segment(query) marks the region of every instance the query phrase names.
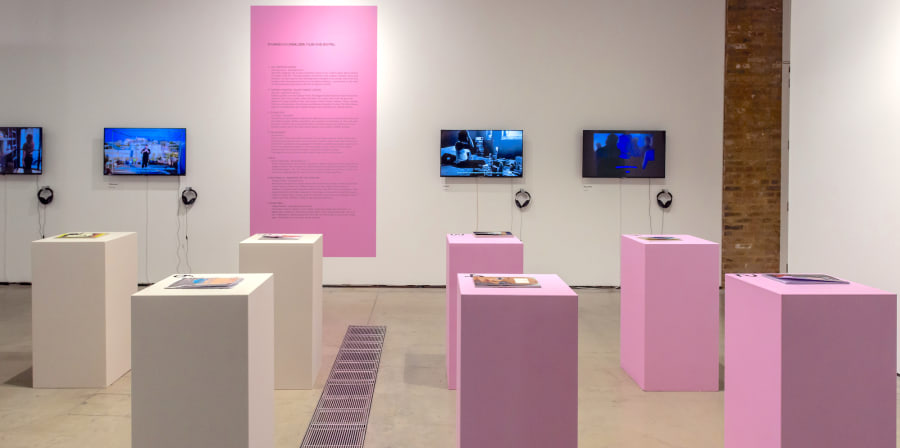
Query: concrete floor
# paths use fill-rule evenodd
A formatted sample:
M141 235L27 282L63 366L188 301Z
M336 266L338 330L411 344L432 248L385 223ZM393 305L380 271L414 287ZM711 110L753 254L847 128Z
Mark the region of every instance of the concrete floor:
M455 447L455 393L446 389L444 352L445 314L444 289L362 288L326 288L324 296L324 354L318 389L307 391L275 391L276 447L298 447L348 324L386 325L388 329L366 440L366 447ZM619 369L618 346L619 294L617 290L580 289L579 294L579 447L702 448L723 446L723 393L644 393ZM0 447L130 447L130 373L106 389L33 390L31 386L31 327L30 286L0 286Z

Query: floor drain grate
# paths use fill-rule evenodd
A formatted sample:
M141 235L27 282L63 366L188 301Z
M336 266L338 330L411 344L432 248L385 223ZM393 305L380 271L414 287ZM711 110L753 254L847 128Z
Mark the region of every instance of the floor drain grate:
M317 448L319 447L326 448L362 447L365 439L366 425L343 425L339 426L331 425L311 425L307 432L301 447Z
M350 424L362 425L366 423L367 417L367 412L365 409L353 410L337 410L321 409L315 412L311 425L327 425Z
M382 343L379 341L344 341L343 348L350 350L382 350Z
M384 335L382 334L346 334L344 341L347 342L382 342Z
M377 362L380 358L381 350L374 351L370 350L361 351L357 350L344 350L343 348L338 352L337 361L346 361L363 362L361 361Z
M355 371L377 371L378 366L378 362L370 361L355 362L353 361L342 361L334 363L333 371L342 371L346 370Z
M331 375L329 381L334 384L339 383L349 383L370 382L374 382L376 377L376 372L372 370L334 370Z
M319 402L318 409L343 409L350 410L367 409L370 407L371 401L370 397L337 397L325 398L323 397Z
M365 436L386 330L385 326L349 326L332 368L309 426L301 444L300 448L361 448L365 441Z

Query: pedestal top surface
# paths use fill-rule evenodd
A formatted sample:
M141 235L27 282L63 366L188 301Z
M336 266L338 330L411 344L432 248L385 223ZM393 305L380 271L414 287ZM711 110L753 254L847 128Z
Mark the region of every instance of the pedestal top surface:
M483 236L471 234L447 234L447 242L451 244L495 244L499 245L516 244L523 244L515 235Z
M461 295L495 296L578 296L557 274L511 274L479 273L477 274L488 276L500 276L531 277L536 278L541 287L476 287L470 274L458 274L458 278L459 290Z
M843 284L787 284L765 276L765 274L757 273L759 274L726 274L726 278L741 282L781 295L813 295L817 296L828 295L895 295L895 294L854 282Z
M255 234L242 241L241 244L301 244L305 245L312 244L322 239L323 235L321 234L297 234L297 239L277 238L262 238L263 234Z
M670 245L699 244L718 245L719 243L702 239L691 235L681 234L652 235L646 234L622 234L623 237L645 245ZM679 238L676 240L648 240L647 237L670 237Z
M66 233L56 235L42 239L32 241L35 243L39 243L43 244L48 243L75 243L79 244L94 243L103 243L131 235L135 235L137 232L91 232L94 233L101 233L103 234L97 237L81 238L60 238L60 236L66 234ZM69 233L76 233L74 232L66 232Z
M207 288L185 289L165 289L170 285L183 278L185 278L184 275L171 275L148 287L132 295L135 296L211 296L215 295L228 296L246 296L250 294L267 280L274 276L269 273L238 273L224 274L219 273L215 274L188 274L194 278L211 277L240 277L244 279L241 282L231 288Z

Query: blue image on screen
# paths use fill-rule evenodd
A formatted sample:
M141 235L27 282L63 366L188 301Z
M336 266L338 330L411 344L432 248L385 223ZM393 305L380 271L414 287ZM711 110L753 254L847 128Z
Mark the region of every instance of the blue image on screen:
M0 174L42 174L43 147L42 128L36 127L0 127Z
M104 130L104 174L115 175L185 175L185 166L186 130L181 128L108 128Z
M627 132L608 131L585 131L584 165L583 172L584 177L633 177L660 178L665 177L665 133L661 131Z
M523 130L441 130L441 177L523 177Z

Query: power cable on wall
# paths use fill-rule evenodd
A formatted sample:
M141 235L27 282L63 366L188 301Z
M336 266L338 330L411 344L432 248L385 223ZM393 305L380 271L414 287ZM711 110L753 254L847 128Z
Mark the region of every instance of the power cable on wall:
M189 274L194 272L192 268L189 256L189 210L188 206L185 209L185 259Z
M145 271L146 284L150 284L149 254L149 237L150 235L149 230L150 214L149 191L149 177L145 176L145 203L146 207L145 216Z
M475 189L475 209L476 213L475 214L476 218L475 229L473 230L480 230L480 218L479 214L480 210L479 201L479 180L476 176Z
M520 226L519 231L519 240L524 241L523 227L524 217L524 212L523 212L521 207L520 206L519 221ZM530 194L528 197L530 202Z
M46 224L46 205L39 200L38 203L37 218L38 216L38 232L41 239L46 238L46 234L45 230ZM37 176L35 178L35 186L38 190L40 196L40 188Z
M6 182L3 183L4 187L3 216L3 281L6 282L9 280L7 270L7 231L8 225L7 218L8 198L7 189L8 187Z
M622 180L620 177L619 182L619 228L618 235L622 235L623 210L622 203Z
M648 177L648 219L650 230L650 234L653 235L652 213L651 210L653 201L652 197L651 188L651 181Z
M514 217L514 208L513 206L515 202L513 201L509 203L510 215L510 224L508 228L509 231L512 231L513 227ZM510 192L510 197L513 197L514 194L513 191L514 190L512 182L509 182Z
M665 235L664 226L666 211L664 208L661 213L662 217L661 218L661 230L660 234Z
M182 204L181 197L181 176L178 176L178 187L176 190L177 201L176 214L176 261L177 259L175 272L180 275L181 271L181 266L182 262L181 253L183 245L181 239L181 216L180 218Z

